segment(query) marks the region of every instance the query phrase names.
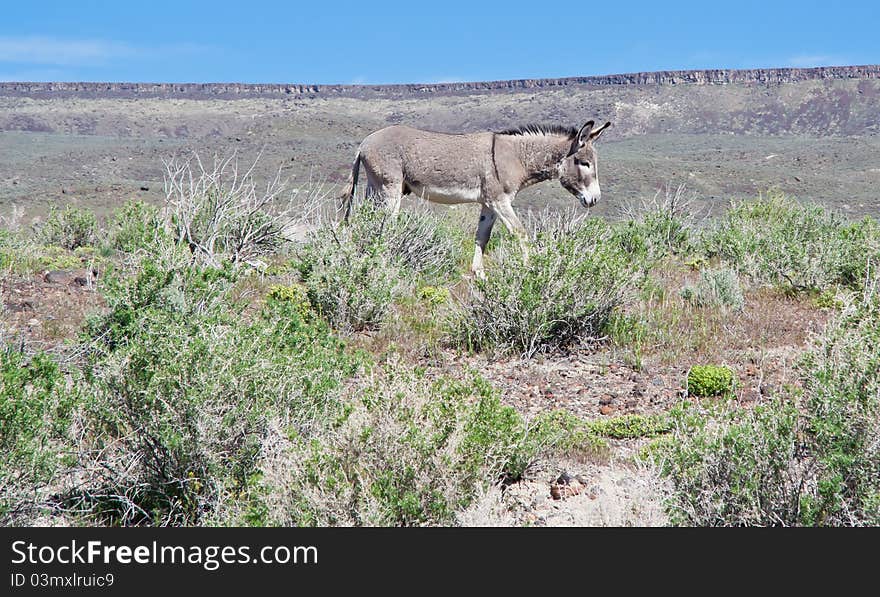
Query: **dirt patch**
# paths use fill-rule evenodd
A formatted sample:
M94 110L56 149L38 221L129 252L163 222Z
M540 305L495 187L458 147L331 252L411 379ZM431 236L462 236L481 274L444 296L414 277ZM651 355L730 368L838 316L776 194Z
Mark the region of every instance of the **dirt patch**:
M75 338L88 315L104 308L104 301L97 289L98 281L93 274L85 270L49 271L23 277L7 276L0 282L0 337L12 339L35 350L55 350L68 340Z
M469 368L477 371L499 389L503 401L527 416L533 416L545 411L563 409L585 418L595 418L603 415L660 412L667 410L681 396L683 375L681 369L669 367L650 371L637 371L616 359L613 351L584 348L567 354L545 355L530 360L512 359L492 360L482 356L452 357L448 373L454 373L454 369Z
M565 462L541 472L533 478L504 488L493 488L459 517L459 523L465 526L634 526L647 527L664 525L668 522L662 506L662 483L652 471L622 462L608 465ZM584 488L576 495L555 500L551 495L550 486L560 468L571 470L584 480Z

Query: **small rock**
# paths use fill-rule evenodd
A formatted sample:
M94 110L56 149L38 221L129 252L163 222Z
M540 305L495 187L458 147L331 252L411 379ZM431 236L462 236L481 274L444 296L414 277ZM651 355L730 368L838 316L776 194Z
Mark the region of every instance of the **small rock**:
M71 282L71 275L70 273L58 270L56 270L47 272L44 276L44 280L48 283L57 284L65 284Z
M630 399L625 402L625 407L628 409L635 409L638 405L638 401L634 399Z
M583 491L586 487L586 480L579 475L571 475L564 471L551 485L550 490L551 496L554 500L558 500L577 495Z
M665 386L665 384L663 380L659 377L654 377L652 380L652 384L656 386L661 387Z
M614 401L614 397L610 395L607 394L600 397L599 401L599 405L601 406L610 405Z
M612 406L608 405L603 405L605 406L601 406L599 410L600 414L605 415L609 415L614 412L614 408Z
M19 302L7 305L7 308L12 312L35 311L34 301L30 300L23 300Z
M33 318L29 320L28 319L27 325L32 327L40 325L40 321L34 318Z

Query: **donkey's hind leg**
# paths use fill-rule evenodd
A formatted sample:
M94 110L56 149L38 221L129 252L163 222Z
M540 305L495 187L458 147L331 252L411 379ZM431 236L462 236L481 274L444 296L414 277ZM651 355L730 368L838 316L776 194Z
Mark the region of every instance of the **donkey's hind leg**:
M403 192L403 183L394 181L384 184L382 188L382 195L384 199L385 205L392 215L396 216L398 213L400 208Z
M368 201L374 205L378 205L382 200L382 184L378 177L366 166L365 170L367 177L367 182L365 192L365 201Z
M403 183L392 180L381 178L366 167L367 178L366 193L365 198L378 207L384 205L392 214L396 215L399 210L403 192Z

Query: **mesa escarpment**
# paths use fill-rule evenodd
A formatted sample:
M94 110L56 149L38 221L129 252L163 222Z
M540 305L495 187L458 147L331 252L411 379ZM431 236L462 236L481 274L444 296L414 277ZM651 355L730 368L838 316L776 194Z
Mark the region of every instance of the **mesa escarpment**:
M596 87L632 85L659 86L688 84L698 85L754 84L775 85L815 80L880 79L880 65L805 68L735 69L680 70L575 77L524 79L476 82L424 83L375 85L260 84L228 83L147 83L99 82L0 82L0 95L24 96L67 95L87 97L199 97L226 98L278 96L379 97L400 97L430 94L447 94L527 90L567 87Z

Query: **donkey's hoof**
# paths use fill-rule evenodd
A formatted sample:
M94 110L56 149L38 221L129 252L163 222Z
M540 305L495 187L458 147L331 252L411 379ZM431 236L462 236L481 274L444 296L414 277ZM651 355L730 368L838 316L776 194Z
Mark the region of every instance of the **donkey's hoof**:
M478 280L486 280L485 270L481 268L477 270L472 270L467 274L465 274L465 278L469 279Z

